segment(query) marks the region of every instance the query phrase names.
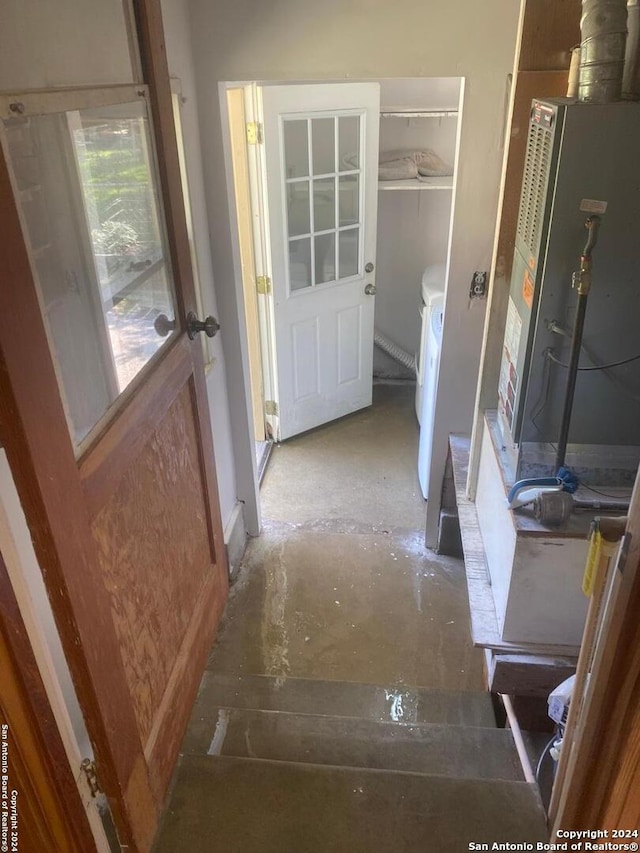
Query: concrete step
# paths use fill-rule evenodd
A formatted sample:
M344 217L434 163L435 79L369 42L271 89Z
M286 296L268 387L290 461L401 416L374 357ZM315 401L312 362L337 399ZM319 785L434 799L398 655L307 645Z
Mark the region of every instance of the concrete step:
M193 713L188 735L201 742L202 737L212 739L219 708L237 708L364 719L407 724L428 723L495 728L495 718L489 693L374 685L362 683L249 675L240 676L206 672Z
M187 745L194 754L207 754L327 765L369 768L468 778L491 778L523 781L524 777L510 731L498 728L383 722L356 718L323 716L282 712L222 708L217 710L217 722L213 731L196 743L194 739Z
M154 850L158 853L210 853L213 849L231 853L396 853L468 851L471 843L491 845L495 842L534 843L548 840L545 818L536 787L523 782L461 779L366 769L341 768L219 756L184 756L181 760L174 789Z

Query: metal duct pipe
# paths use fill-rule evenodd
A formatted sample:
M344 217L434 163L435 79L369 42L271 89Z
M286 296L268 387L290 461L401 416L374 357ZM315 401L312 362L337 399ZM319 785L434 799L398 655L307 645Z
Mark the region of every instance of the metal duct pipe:
M627 0L582 0L581 32L582 36L579 93L579 100L597 103L608 103L619 99L621 94L627 30Z
M416 371L416 362L414 357L377 330L374 330L374 341L375 345L392 357L396 361L415 373Z
M628 19L627 23L628 33L626 45L625 58L622 87L622 98L628 100L640 100L640 0L627 0Z

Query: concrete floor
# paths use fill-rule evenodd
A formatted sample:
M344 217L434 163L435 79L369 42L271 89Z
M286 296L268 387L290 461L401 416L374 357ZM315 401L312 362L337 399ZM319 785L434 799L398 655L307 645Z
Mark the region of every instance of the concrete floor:
M468 849L468 841L538 840L544 837L544 818L525 785L503 739L507 732L495 730L489 695L483 692L482 653L471 646L463 561L435 556L423 546L425 504L420 495L416 470L418 431L411 385L377 385L372 408L274 447L262 489L264 534L249 543L214 646L185 741L172 796L156 847L157 853L221 850L225 853L339 853L410 853L414 851ZM493 756L495 773L485 756L504 749L504 762ZM470 726L461 737L461 729L444 730L453 721ZM436 775L414 775L417 767ZM413 728L389 729L396 722ZM460 835L460 812L467 820ZM445 778L448 772L467 778Z
M416 469L418 432L411 385L376 385L372 408L284 443L273 450L261 492L264 521L263 536L250 542L207 668L215 671L456 689L482 689L482 653L470 645L467 595L462 561L433 554L424 547L425 503L419 492Z

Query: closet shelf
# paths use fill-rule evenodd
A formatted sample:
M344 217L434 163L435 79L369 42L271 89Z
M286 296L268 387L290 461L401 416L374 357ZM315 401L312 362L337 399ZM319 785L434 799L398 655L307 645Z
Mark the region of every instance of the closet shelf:
M458 109L426 109L422 110L400 109L394 109L382 110L379 115L384 118L439 118L458 117Z
M419 180L415 178L389 181L379 181L377 189L386 191L391 190L447 190L451 191L453 187L453 176L445 176L441 177L429 177Z

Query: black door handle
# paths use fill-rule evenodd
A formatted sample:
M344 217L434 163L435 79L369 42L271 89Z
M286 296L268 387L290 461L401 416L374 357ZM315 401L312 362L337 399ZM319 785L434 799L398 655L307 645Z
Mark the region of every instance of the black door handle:
M198 333L203 332L210 338L214 337L220 329L220 325L216 318L210 315L206 317L204 321L200 321L194 313L190 312L187 316L187 334L192 341Z

